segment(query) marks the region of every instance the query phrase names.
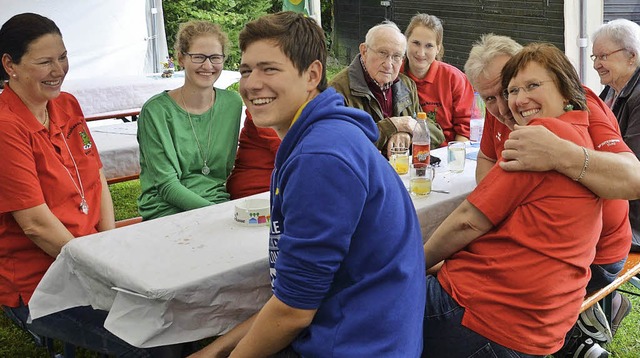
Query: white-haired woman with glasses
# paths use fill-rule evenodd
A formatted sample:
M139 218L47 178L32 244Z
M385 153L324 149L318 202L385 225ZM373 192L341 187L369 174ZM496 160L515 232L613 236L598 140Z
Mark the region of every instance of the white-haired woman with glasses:
M600 96L611 109L618 121L623 139L633 152L640 158L640 25L625 19L615 19L599 27L593 35L593 53L591 57L594 62L594 68L599 74L601 83L606 86ZM633 235L632 251L640 251L640 200L631 200L629 214Z
M205 21L191 21L180 25L175 44L175 51L180 66L184 69L185 82L182 87L155 95L144 104L138 123L138 141L140 145L140 155L141 171L140 178L142 193L138 200L139 211L144 220L156 218L227 201L230 197L225 188L225 183L232 169L237 149L242 102L237 93L212 87L222 72L225 55L229 47L228 37L218 25Z

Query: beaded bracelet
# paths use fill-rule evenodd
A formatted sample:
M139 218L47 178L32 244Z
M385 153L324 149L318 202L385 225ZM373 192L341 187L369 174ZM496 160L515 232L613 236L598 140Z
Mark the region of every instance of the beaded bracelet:
M586 148L585 147L581 147L584 153L585 157L584 164L582 170L580 174L577 178L573 179L575 181L580 181L584 176L589 165L589 154Z

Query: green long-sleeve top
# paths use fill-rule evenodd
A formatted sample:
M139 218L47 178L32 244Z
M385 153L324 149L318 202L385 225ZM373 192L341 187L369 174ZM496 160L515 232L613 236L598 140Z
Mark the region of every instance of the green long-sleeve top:
M165 92L156 95L147 101L142 108L138 122L137 138L139 143L141 168L140 179L142 193L138 199L138 210L144 220L153 219L230 200L225 188L225 182L231 171L237 150L242 102L238 93L216 88L216 99L211 109L200 115L190 114L193 130L187 113ZM203 152L209 157L207 163L210 170L208 176L202 173L203 159L194 136L194 130Z

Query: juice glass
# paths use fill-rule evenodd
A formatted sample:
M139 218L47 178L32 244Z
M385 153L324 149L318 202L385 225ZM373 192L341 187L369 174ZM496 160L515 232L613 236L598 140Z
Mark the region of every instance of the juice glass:
M423 164L411 164L410 167L410 191L412 195L420 197L429 195L431 191L432 182L434 178L435 174L435 169L429 165Z
M409 152L408 148L401 147L391 148L391 153L390 162L396 173L400 175L407 174L409 170Z

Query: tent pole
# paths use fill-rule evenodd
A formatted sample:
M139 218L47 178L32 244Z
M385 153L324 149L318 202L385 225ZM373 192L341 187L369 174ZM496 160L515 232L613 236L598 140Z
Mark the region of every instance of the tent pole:
M585 77L586 75L588 38L587 29L587 7L586 0L580 0L579 5L580 9L579 39L578 43L579 49L579 77L582 83L585 83L586 79Z
M151 33L152 48L153 68L153 72L156 73L160 72L159 67L158 51L157 40L158 36L157 31L157 13L158 11L154 0L149 0L149 5L151 13L151 27L152 35Z

